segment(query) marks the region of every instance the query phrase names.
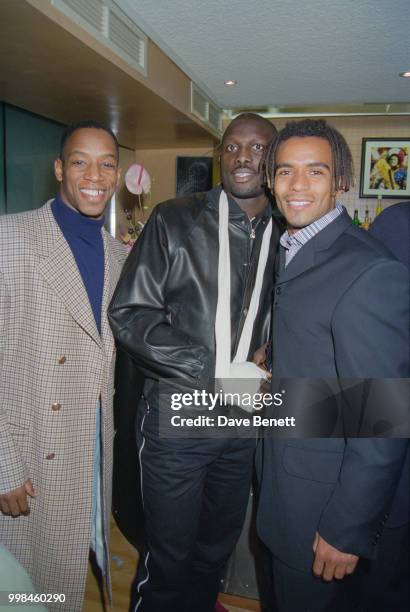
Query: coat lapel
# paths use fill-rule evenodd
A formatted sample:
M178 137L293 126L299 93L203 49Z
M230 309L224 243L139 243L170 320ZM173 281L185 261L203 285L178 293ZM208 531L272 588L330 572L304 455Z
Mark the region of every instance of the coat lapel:
M102 307L101 328L101 334L104 347L107 354L110 355L114 349L114 341L108 320L107 313L108 308L121 272L121 265L118 259L118 254L114 252L112 245L105 231L103 231L104 245L105 268L104 273L104 286Z
M97 329L89 299L72 252L57 224L49 204L39 210L39 221L34 228L34 246L39 256L39 270L47 283L59 297L67 310L80 327L100 346L102 345L101 337Z

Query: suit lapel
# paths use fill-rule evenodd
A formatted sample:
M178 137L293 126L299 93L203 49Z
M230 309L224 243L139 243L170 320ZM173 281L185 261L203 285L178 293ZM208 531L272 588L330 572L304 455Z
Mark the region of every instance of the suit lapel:
M288 281L306 272L307 270L315 265L315 249L311 246L312 238L308 243L304 245L291 261L280 273L277 279L277 285ZM283 253L283 257L285 257L285 253Z
M34 246L39 256L39 270L47 283L58 296L66 309L82 329L100 346L102 345L101 339L97 329L89 299L72 252L57 224L48 203L45 207L39 210L39 222L34 229Z
M307 242L297 253L285 269L281 271L277 281L278 285L289 281L303 274L316 265L321 258L320 253L327 250L344 231L351 226L351 219L345 209L338 217Z

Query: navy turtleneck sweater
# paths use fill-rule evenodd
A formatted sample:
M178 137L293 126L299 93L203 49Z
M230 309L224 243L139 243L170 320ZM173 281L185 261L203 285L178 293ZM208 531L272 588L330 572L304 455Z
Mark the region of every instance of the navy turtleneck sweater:
M104 250L103 239L101 230L105 219L94 219L84 216L67 206L62 200L59 193L51 205L53 215L71 249L81 275L92 309L98 330L101 334L101 316L104 280Z

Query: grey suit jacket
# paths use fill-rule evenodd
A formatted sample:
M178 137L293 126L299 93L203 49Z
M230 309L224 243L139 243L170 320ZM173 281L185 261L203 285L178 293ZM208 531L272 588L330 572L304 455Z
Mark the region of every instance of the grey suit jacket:
M409 374L409 283L407 269L390 255L387 249L365 232L353 226L346 211L307 243L278 277L275 289L273 313L273 377L317 379L362 378L407 378ZM377 543L388 515L406 449L406 440L371 438L364 439L326 438L282 439L266 438L261 446L257 463L261 484L257 531L274 554L293 567L310 571L313 559L312 545L315 531L340 550L369 558L374 556Z

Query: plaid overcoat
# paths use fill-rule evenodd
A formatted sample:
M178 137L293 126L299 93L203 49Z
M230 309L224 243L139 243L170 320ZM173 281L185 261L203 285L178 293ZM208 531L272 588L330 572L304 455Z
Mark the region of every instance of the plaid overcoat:
M81 611L87 568L92 510L93 475L93 457L96 435L96 405L100 397L102 406L103 481L105 533L109 533L111 494L113 431L112 405L114 361L114 343L106 315L106 310L118 279L125 254L123 247L103 229L105 268L101 336L98 332L88 297L72 253L55 220L49 202L38 210L0 217L0 494L15 489L30 478L39 496L30 500L31 515L14 518L0 514L0 540L12 552L28 571L38 592L65 593L66 605L49 606L50 610Z

